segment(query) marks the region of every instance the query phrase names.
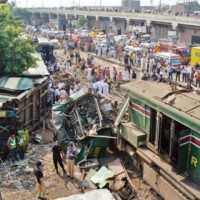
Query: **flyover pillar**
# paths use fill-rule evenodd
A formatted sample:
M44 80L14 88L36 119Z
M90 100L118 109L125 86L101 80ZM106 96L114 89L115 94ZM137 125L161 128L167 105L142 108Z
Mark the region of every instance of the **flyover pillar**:
M152 24L151 20L146 20L146 32L147 34L151 34L152 30L152 26L151 28Z
M109 24L110 28L110 32L116 33L116 27L115 22L113 17L110 17L110 26Z
M129 32L130 30L130 19L128 17L126 20L126 32Z

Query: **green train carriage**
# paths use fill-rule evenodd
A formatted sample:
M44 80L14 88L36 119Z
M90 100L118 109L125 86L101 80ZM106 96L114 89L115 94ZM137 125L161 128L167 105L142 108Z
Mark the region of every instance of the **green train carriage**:
M125 100L122 109L115 122L115 126L117 127L118 141L120 148L128 146L132 148L132 158L136 160L138 165L142 166L142 170L143 178L165 199L200 199L200 112L200 96L182 88L178 88L176 91L172 91L170 85L167 84L136 80L135 82L122 85L121 89L125 94ZM128 112L129 120L124 122L122 119L127 110L128 107Z

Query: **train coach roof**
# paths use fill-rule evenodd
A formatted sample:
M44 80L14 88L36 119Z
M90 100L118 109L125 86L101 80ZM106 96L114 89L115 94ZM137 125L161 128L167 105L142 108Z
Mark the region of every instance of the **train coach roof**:
M172 91L171 86L167 84L163 83L152 82L148 81L136 80L136 81L122 85L121 87L122 91L130 93L129 95L145 103L151 107L161 112L179 122L187 126L196 131L200 131L200 96L192 93L193 92L188 92L184 89L179 87L177 91Z

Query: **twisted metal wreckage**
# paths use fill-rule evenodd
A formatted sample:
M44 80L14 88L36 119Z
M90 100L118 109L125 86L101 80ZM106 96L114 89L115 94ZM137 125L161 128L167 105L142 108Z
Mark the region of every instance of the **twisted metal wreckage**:
M76 162L79 163L84 160L94 158L102 157L105 153L111 139L116 139L116 137L112 135L113 129L113 123L117 114L117 112L114 107L110 99L99 96L98 97L94 95L89 93L84 93L82 90L69 97L71 99L64 105L53 105L53 116L54 126L57 131L57 138L63 149L66 149L66 147L69 142L73 142L80 150L77 157Z

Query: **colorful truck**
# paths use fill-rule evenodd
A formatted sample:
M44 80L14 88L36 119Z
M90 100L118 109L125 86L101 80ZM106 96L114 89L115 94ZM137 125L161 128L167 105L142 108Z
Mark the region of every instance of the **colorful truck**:
M171 43L167 43L163 44L162 43L158 44L154 49L155 54L156 53L163 52L167 52L175 54L178 54L180 57L182 65L183 64L187 64L189 63L191 58L191 54L190 47L188 46L176 46Z

